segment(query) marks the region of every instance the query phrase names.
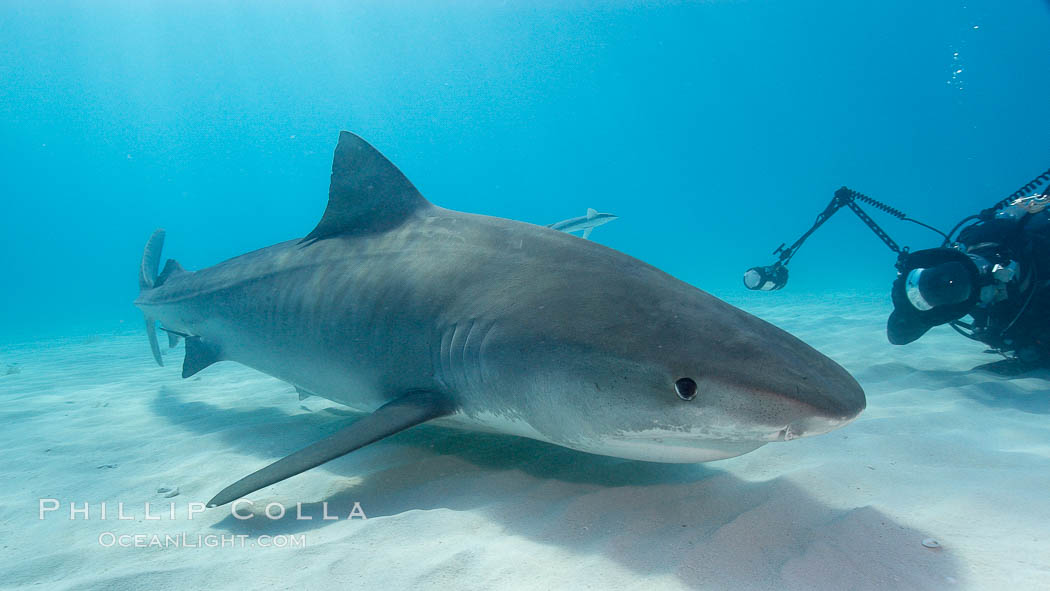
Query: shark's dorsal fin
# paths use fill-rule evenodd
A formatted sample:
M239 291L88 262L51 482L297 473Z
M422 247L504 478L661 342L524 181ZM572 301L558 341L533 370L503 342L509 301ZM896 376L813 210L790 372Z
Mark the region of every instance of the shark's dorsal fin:
M420 209L431 205L427 201L396 166L363 139L349 132L341 131L334 157L328 204L322 219L312 232L304 238L303 242L314 241L338 235L383 231L396 227Z
M588 208L587 211L586 218L591 219L597 216L598 212L594 209L592 208Z

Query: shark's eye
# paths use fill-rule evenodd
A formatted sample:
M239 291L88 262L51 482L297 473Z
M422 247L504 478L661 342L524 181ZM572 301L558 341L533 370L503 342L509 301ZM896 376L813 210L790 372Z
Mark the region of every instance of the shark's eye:
M687 401L696 398L698 387L695 381L690 378L681 378L675 381L675 391L680 398Z

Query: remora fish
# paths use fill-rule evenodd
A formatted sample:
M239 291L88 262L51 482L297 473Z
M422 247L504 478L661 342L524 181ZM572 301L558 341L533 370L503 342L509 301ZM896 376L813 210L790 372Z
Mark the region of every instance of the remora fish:
M359 137L343 131L335 151L328 206L318 226L304 238L277 244L192 273L171 260L157 273L164 233L158 229L147 243L140 269L140 295L135 303L144 313L154 358L162 364L154 323L187 340L182 376L189 377L219 360L233 360L293 384L299 389L371 413L325 439L249 475L218 493L208 506L221 505L412 426L434 419L457 426L524 436L586 452L657 462L703 462L741 455L767 443L823 433L850 422L866 406L863 390L843 368L791 335L653 267L607 247L540 226L444 209L430 204L392 163Z
M587 240L594 228L619 218L618 216L608 213L601 213L592 208L588 208L585 216L576 217L557 222L548 226L553 229L569 233L579 231L583 232L582 237Z

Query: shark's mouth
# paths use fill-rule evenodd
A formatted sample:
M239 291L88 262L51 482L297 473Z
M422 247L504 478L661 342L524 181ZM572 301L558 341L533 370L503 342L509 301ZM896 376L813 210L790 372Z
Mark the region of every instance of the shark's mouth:
M675 463L690 463L714 461L733 457L750 452L770 442L780 442L823 434L843 426L855 420L857 416L837 418L809 416L782 427L750 428L726 428L724 433L654 430L622 432L602 438L598 441L579 442L571 447L594 453L644 461Z
M775 441L789 441L795 439L823 434L842 427L856 420L859 414L851 417L842 417L834 418L830 417L812 416L793 422L777 432L770 440Z
M579 443L571 447L584 451L628 459L667 463L695 463L713 461L730 458L750 452L764 445L766 441L756 440L706 439L695 435L662 431L624 433L603 438L599 441Z

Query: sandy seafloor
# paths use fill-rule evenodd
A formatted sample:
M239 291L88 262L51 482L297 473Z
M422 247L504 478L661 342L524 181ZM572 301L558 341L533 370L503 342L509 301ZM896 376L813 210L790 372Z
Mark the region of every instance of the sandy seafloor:
M232 481L330 432L356 416L321 398L300 402L291 386L233 363L218 364L189 380L180 380L181 347L169 353L163 369L152 361L144 333L81 337L0 347L0 369L17 362L22 372L0 377L0 546L0 588L89 589L598 589L1048 589L1050 576L1050 372L1009 379L969 369L995 358L943 326L907 348L888 345L883 332L889 306L883 294L812 297L743 295L734 302L794 333L850 369L867 391L869 407L855 423L826 435L767 446L738 458L701 465L647 464L584 454L524 439L420 426L252 495L260 515L241 522L222 507L188 518L189 503L205 501ZM206 535L245 535L243 547L104 547L99 540L105 535L185 536L189 543L207 543ZM285 519L269 520L260 512L272 500L289 506ZM90 503L90 519L69 520L69 502ZM38 519L39 498L59 499L61 508ZM261 547L266 535L273 543L305 541L305 547ZM345 519L356 500L369 519ZM177 486L181 494L168 500L156 489ZM163 520L144 520L146 501ZM339 520L321 520L322 501ZM117 501L133 519L115 519ZM295 520L295 501L312 520ZM102 501L108 502L109 519L99 519ZM939 541L938 550L922 545L927 537ZM174 500L176 520L167 514Z

